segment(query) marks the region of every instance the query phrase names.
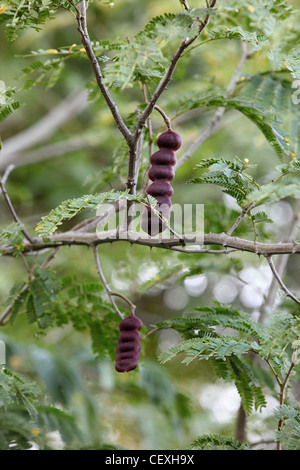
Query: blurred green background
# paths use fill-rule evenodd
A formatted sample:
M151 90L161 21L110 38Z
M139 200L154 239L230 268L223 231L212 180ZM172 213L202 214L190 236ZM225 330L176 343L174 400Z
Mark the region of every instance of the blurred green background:
M219 384L207 362L197 362L187 367L175 362L160 367L156 356L181 340L176 332L165 330L151 334L144 342L141 365L137 371L124 375L117 374L110 359L97 360L92 351L89 334L74 331L68 326L47 331L42 335L21 316L13 326L7 325L0 332L8 347L8 366L36 380L51 402L70 411L86 438L86 443L104 442L130 449L159 449L184 448L200 433L218 432L233 435L240 401L234 385ZM239 307L255 317L264 301L271 279L267 263L248 254L215 257L202 255L194 257L120 243L99 248L104 272L111 287L129 297L138 307L137 313L149 330L157 321L181 315L198 305L210 305L213 299ZM6 186L19 216L31 233L39 220L62 201L89 192L124 188L125 161L115 153L122 140L102 99L86 103L83 98L81 111L73 115L41 143L19 152L17 165ZM4 144L37 122L70 95L77 95L92 77L89 63L83 59L69 59L56 85L49 89L38 84L28 90L23 89L22 69L34 59L25 56L34 50L69 47L80 42L74 19L70 13L61 11L55 20L47 23L41 32L24 31L14 43L7 42L2 26L0 48L1 78L7 86L16 87L22 107L1 124L1 138ZM174 188L173 202L205 204L205 231L224 231L222 211L236 208L234 201L214 186L187 185L186 181L194 174L195 163L206 157L246 158L255 166L250 173L260 182L268 180L280 160L255 125L236 111L227 111L218 129L177 172L172 184ZM184 57L166 94L166 98L186 93L193 89L205 90L212 82L223 89L227 86L241 55L241 45L238 40L212 42ZM121 39L133 37L153 17L163 13L180 11L180 2L170 0L152 1L117 0L112 8L96 0L91 6L88 17L91 38L99 39ZM60 278L74 272L80 281L97 281L92 251L79 247L61 249L51 265ZM208 123L214 110L199 109L176 118L172 127L183 136L183 147L178 153L179 158ZM4 305L13 284L26 278L26 270L22 259L4 258L0 259L0 304ZM274 222L271 228L265 227L265 237L281 239L292 217L292 201L284 201L266 209ZM248 433L250 441L260 440L260 436L271 437L275 422L269 412L277 401L270 395L268 409L249 418ZM112 89L124 117L134 111L142 96L139 90L130 88L121 94ZM261 50L246 65L242 74L252 74L270 69L266 51ZM292 290L298 287L299 263L290 261L286 281ZM4 203L0 199L0 225L4 226L12 221ZM114 157L119 166L115 176L106 181L105 170ZM61 436L54 432L48 436L49 447L63 448ZM156 134L163 129L161 117L153 112L153 127ZM51 154L51 146L61 142L66 149L58 156ZM193 266L197 272L183 281L182 276ZM252 239L254 234L244 226L240 232ZM148 148L144 147L144 162L146 166ZM297 7L298 1L289 2ZM164 97L159 104L164 107Z

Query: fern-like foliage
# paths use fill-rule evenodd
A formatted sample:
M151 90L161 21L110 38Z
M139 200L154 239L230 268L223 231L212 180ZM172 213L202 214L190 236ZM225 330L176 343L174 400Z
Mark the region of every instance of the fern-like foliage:
M284 424L281 429L281 430L276 432L276 440L281 442L285 450L300 450L300 414L299 410L295 409L294 407L285 405L281 405L274 410L274 415L278 420L282 420Z
M14 222L8 226L4 229L0 229L0 247L4 245L9 245L11 248L12 253L17 255L21 250L22 252L23 244L22 225L19 224ZM1 254L1 249L0 252Z
M52 210L48 215L43 217L36 228L36 233L42 237L46 237L53 234L62 223L65 220L70 220L83 211L87 209L92 210L96 210L104 203L116 203L124 198L131 201L139 202L143 204L151 204L156 205L156 201L152 198L148 198L143 195L130 195L128 191L120 192L110 191L105 193L85 195L81 197L64 201L56 208Z
M194 440L190 446L191 450L251 450L250 446L244 443L242 443L233 438L224 436L217 434L206 434L199 436Z
M203 307L196 309L192 316L177 318L158 323L156 328L172 328L179 332L185 340L179 344L174 346L159 356L159 362L164 363L178 356L183 357L182 364L189 364L195 360L210 360L216 374L220 378L234 382L240 396L245 413L250 414L254 409L258 410L266 406L266 400L264 390L265 382L263 376L249 359L249 355L256 354L271 367L278 377L284 377L291 363L292 345L300 339L299 324L299 318L286 313L274 316L267 326L259 325L251 320L247 314L236 309L216 303L214 307Z
M70 2L65 0L64 1L52 0L6 0L1 12L0 19L0 24L5 23L8 40L15 40L18 36L19 31L29 28L39 31L46 21L54 18L54 15L59 7L70 10L74 10ZM74 4L79 3L77 0Z
M220 5L223 11L221 15L221 20L223 20L223 15L226 16L230 13L230 21L233 25L239 24L245 26L248 30L252 31L254 30L270 38L274 29L274 25L278 22L291 17L294 12L293 7L285 0L272 0L271 2L267 0L251 0L251 7L249 10L249 1L245 0L232 0L229 2L225 0L221 0Z
M76 58L88 59L84 48L80 45L74 44L70 46L64 46L57 49L39 49L23 56L25 58L35 58L35 60L22 69L22 75L18 78L21 80L25 80L24 89L30 89L38 85L44 86L48 89L54 87L60 78L68 60ZM105 51L116 50L120 50L125 46L120 42L114 42L107 40L95 41L92 42L95 54L99 62L104 63L111 59L102 53ZM46 60L42 58L46 56Z
M280 159L285 155L290 155L290 149L287 140L289 136L287 132L281 128L281 119L273 112L269 112L266 108L265 103L261 100L256 100L254 96L234 96L228 99L225 94L221 95L214 95L211 93L200 97L198 92L194 98L190 97L189 101L185 100L183 96L181 99L181 104L176 113L178 115L199 107L224 107L228 109L235 109L244 115L254 123L259 129L273 148Z
M29 414L32 419L35 419L37 415L35 403L41 392L37 385L33 383L26 378L6 368L0 368L0 409L7 409L12 403L22 404Z
M8 87L5 86L4 82L0 82L0 122L9 117L12 113L20 108L20 104L19 101L15 100L15 98L16 90L12 88ZM0 150L1 148L1 142L0 144Z
M284 449L289 450L300 450L300 412L296 409L291 406L283 405L277 407L274 411L274 415L278 420L282 420L284 424L280 431L276 431L276 440L282 443Z
M207 34L208 40L231 39L237 39L242 41L247 42L253 46L258 49L263 46L264 42L268 39L262 34L258 34L255 32L246 31L240 26L226 27L221 25L213 29L209 29Z
M15 450L29 450L32 446L33 436L32 432L33 428L32 423L28 419L28 417L23 415L21 411L17 413L17 412L9 410L2 410L0 414L0 450L12 450L12 448Z
M142 31L141 31L126 44L111 61L107 62L104 68L104 78L108 86L123 89L132 87L135 82L140 82L147 83L151 86L155 86L163 76L175 41L190 36L197 31L198 22L194 20L208 13L212 14L211 9L203 8L177 13L178 14L168 13L152 18Z
M214 184L221 187L224 193L228 194L236 199L237 203L243 208L252 205L257 207L266 203L273 203L288 197L300 198L300 184L297 175L300 167L298 161L293 161L286 165L279 167L281 174L279 177L264 185L260 186L246 170L251 166L243 164L237 157L232 161L226 160L222 158L218 159L214 158L203 159L196 167L202 171L201 176L197 176L191 179L188 183L197 184ZM259 223L262 220L268 220L265 214L258 214L257 219ZM294 176L294 181L289 182L292 176Z
M223 188L223 192L235 198L237 202L241 205L246 201L248 201L248 194L258 187L257 183L246 171L246 167L242 161L237 158L232 161L226 160L222 158L218 159L212 158L204 159L195 167L202 170L201 176L194 177L188 182L195 184L202 184L206 183L211 184L215 184Z
M266 203L270 204L289 197L293 197L299 200L300 194L300 185L299 181L296 183L287 184L281 183L275 183L273 182L269 184L253 190L252 192L247 195L247 201L243 203L244 206L249 204L254 203L256 207Z
M72 324L75 330L82 332L86 331L90 333L92 346L95 355L101 357L110 356L114 359L115 349L119 335L118 324L119 320L110 302L103 299L103 285L96 282L81 283L73 275L57 280L56 273L48 268L36 267L30 283L16 283L11 290L6 305L11 305L10 322L13 325L19 315L26 314L29 323L36 325L41 332L50 327Z

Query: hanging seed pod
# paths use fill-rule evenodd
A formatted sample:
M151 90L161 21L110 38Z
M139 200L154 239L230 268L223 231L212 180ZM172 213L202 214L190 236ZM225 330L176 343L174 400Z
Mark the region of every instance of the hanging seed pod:
M139 360L140 355L141 345L140 341L141 339L139 331L142 328L143 324L141 320L133 314L132 314L127 317L120 322L119 328L121 332L116 350L116 354L115 369L119 372L127 372L133 370L137 367Z
M173 193L173 189L169 182L175 177L174 166L176 162L175 151L179 149L182 143L181 136L170 129L158 136L157 143L159 150L152 155L150 159L151 167L148 174L149 178L152 182L145 192L154 197L158 202L156 209L161 216L168 220L169 220L172 203L171 202L171 197ZM150 235L154 236L162 232L165 228L165 224L161 218L152 211L150 207L147 207L143 215L142 225L142 229Z

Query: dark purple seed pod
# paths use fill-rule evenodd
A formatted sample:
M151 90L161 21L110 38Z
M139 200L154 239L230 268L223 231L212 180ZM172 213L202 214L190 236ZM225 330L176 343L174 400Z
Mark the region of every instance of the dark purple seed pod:
M141 346L140 342L141 338L139 331L142 328L143 324L141 320L133 314L131 314L120 322L119 328L121 333L118 340L118 344L116 350L116 356L115 367L116 371L121 372L127 372L135 369L138 365Z
M150 161L151 165L175 165L176 161L176 157L174 151L170 149L163 149L163 148L153 154L150 158Z
M169 220L170 214L170 209L172 205L171 201L171 197L173 193L173 189L169 182L175 177L174 167L176 162L175 151L179 149L182 143L181 136L170 129L158 136L157 143L159 150L152 155L150 159L151 167L149 170L148 175L152 183L146 190L147 194L153 196L157 201L156 211L162 215L165 219ZM144 231L153 237L167 228L165 221L161 220L155 212L150 208L146 208L143 214L143 218L141 226Z
M134 351L136 346L136 342L134 341L130 341L122 342L124 341L123 337L120 336L120 341L116 349L117 353L121 353L125 352Z
M169 130L163 133L159 136L157 140L157 144L159 148L166 148L171 149L175 151L179 149L181 147L182 143L182 139L180 135L170 129Z
M164 207L167 206L169 207L169 213L171 208L172 204L170 196L165 195L167 196L165 196L157 196L156 199L158 202L157 210L158 208L159 210L159 211L164 213L165 209L166 210L168 209Z
M167 196L171 197L173 193L173 189L169 182L167 180L159 179L160 180L156 180L148 187L146 192L150 195L156 198L158 196Z
M137 317L134 315L132 314L122 320L119 326L120 331L139 330L142 328L143 324L141 320Z
M134 330L130 331L126 331L126 335L123 335L122 338L123 342L130 342L134 341L139 340L140 336L139 332L137 330Z
M170 181L174 178L175 174L174 170L173 165L153 165L150 169L148 173L149 179L152 181L159 179L164 179Z

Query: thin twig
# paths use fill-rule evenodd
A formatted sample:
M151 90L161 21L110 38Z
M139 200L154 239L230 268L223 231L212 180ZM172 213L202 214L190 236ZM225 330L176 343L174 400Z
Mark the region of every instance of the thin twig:
M291 375L295 367L296 363L292 361L288 371L285 378L280 387L280 397L279 401L280 405L284 405L285 398L286 388ZM280 433L284 423L284 419L279 419L278 424L277 431ZM282 448L281 441L277 441L277 450L282 450ZM298 347L294 348L294 353L297 352L297 348Z
M234 231L238 226L247 213L254 207L254 203L252 203L245 208L243 210L235 222L229 230L228 229L227 235L231 236Z
M9 176L14 169L16 167L12 164L8 166L5 171L1 181L2 181L2 185L5 185L7 181ZM0 187L0 197L2 193L2 187Z
M130 308L131 314L135 314L136 306L124 295L117 292L111 291L111 295L114 296L118 297L122 299L128 304Z
M275 301L279 286L277 281L275 277L273 277L272 281L267 294L265 298L265 301L261 309L259 320L260 323L264 323L265 317L266 319L268 309L273 307ZM297 239L297 236L300 217L300 201L297 201L294 208L294 216L291 222L287 227L282 241L291 242ZM288 262L290 254L285 255L280 257L277 262L275 266L278 273L281 278L282 278L286 269Z
M79 10L77 17L78 29L81 36L82 44L86 51L88 58L90 62L99 88L113 116L117 126L127 142L130 146L132 142L132 135L130 131L127 127L120 114L119 110L110 93L107 87L104 82L102 73L100 65L98 60L95 54L89 34L87 26L86 11L86 2L82 0L78 6Z
M5 321L10 314L15 304L20 298L23 293L26 292L30 284L26 283L19 292L15 298L12 304L9 305L2 314L0 318L0 326L3 326L5 323Z
M114 299L113 296L116 295L110 288L106 280L101 267L97 246L93 245L93 250L96 266L97 271L103 285L106 290L111 303L114 309L120 318L123 320L124 316L121 312L116 304Z
M154 108L155 109L160 113L163 118L166 125L169 130L171 127L171 123L170 119L163 110L159 106L155 105Z
M189 6L186 0L180 0L181 3L186 11L189 11Z
M14 208L12 203L6 190L5 183L3 182L4 176L0 181L0 188L6 203L16 223L21 227L21 231L26 239L32 244L33 243L33 239L32 238L27 231L23 226ZM9 172L10 174L11 172L14 167L12 164L9 169L9 171L5 172L6 176L4 175L6 179L7 180Z
M276 269L271 256L265 256L268 262L273 274L282 290L286 293L285 294L299 305L300 305L300 300L291 293L282 280L279 274Z
M183 53L200 35L209 23L210 16L211 15L207 14L200 24L197 34L190 38L186 38L182 40L170 63L170 64L164 76L158 85L145 109L141 115L138 121L134 137L134 140L137 140L139 135L141 131L145 125L148 118L152 112L157 102L164 91L168 85L171 81L177 65ZM212 8L217 4L217 0L211 0L208 7Z

